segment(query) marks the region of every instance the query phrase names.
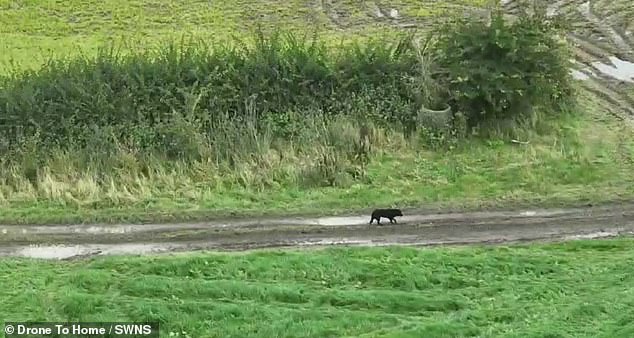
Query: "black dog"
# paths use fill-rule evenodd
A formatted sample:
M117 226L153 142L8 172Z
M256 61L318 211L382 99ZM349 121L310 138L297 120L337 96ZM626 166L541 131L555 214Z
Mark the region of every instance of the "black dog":
M371 225L375 219L376 221L377 219L377 224L380 225L380 218L388 218L390 221L390 223L397 223L395 219L396 216L403 216L403 215L400 209L377 209L372 212L370 223Z

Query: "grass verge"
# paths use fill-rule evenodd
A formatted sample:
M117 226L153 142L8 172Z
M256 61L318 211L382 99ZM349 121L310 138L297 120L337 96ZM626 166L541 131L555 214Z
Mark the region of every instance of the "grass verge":
M193 220L234 215L317 214L329 214L382 206L419 207L425 205L472 208L530 204L556 205L628 199L634 195L631 173L634 168L634 138L624 124L604 113L603 107L587 94L583 95L580 107L585 113L550 121L547 133L525 133L526 145L494 140L464 143L451 150L431 150L420 144L418 138L408 139L400 132L375 130L377 148L367 166L362 168L349 161L346 144L354 144L360 128L351 122L342 122L329 127L311 128L313 141L303 145L277 144L271 139L257 139L258 152L235 163L233 168L206 163L174 163L151 159L143 166L131 153L121 152L112 157L124 174L113 171L106 176L99 168L91 169L83 160L86 154L66 152L52 158L38 173L32 185L23 168L5 168L0 185L0 223L126 222ZM332 180L333 186L325 186L324 180ZM354 178L355 172L361 172L362 178Z
M527 246L412 249L408 248L341 248L311 251L269 251L235 254L202 253L172 256L99 258L90 261L56 262L16 259L0 260L0 279L4 287L0 293L0 314L5 320L64 321L161 321L162 336L189 337L325 337L330 336L385 337L631 337L634 331L631 319L634 314L633 272L634 246L631 238Z

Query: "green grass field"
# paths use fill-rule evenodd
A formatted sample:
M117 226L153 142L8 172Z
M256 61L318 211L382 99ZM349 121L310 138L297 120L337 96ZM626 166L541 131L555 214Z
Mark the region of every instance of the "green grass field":
M157 41L176 36L188 35L203 38L230 38L234 35L243 35L259 25L265 29L280 28L309 31L316 29L334 40L388 33L397 28L388 18L377 18L374 14L377 7L371 6L373 2L337 1L311 1L292 0L288 1L185 1L121 0L99 1L74 1L58 2L1 0L0 5L0 33L3 38L0 44L0 68L15 64L20 68L38 68L43 61L50 57L67 56L79 52L94 53L100 44L124 40L136 47L154 45ZM413 20L430 23L447 12L466 10L469 6L482 7L488 3L484 0L455 0L443 4L405 0L398 0L380 6L384 11L399 10L399 20L406 22Z
M337 249L236 254L197 253L182 256L106 258L75 262L48 262L24 260L0 260L1 302L0 316L8 321L32 320L39 321L161 321L162 336L189 337L524 337L631 337L634 333L634 296L631 286L634 281L634 243L630 238L527 246L467 248L435 248L425 249L395 248Z

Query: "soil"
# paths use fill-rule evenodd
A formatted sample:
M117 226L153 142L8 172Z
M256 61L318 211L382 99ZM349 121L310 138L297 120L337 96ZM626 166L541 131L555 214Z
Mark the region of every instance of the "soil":
M395 245L425 245L494 244L536 241L552 241L634 235L634 203L616 204L582 208L468 212L462 213L413 213L404 211L405 216L397 218L398 224L369 225L370 215L311 218L250 219L237 221L178 224L35 226L24 226L10 225L0 226L0 256L12 256L51 259L74 259L102 255L166 253L202 250L215 250L226 251L281 247L301 248L337 245L359 245L372 246Z

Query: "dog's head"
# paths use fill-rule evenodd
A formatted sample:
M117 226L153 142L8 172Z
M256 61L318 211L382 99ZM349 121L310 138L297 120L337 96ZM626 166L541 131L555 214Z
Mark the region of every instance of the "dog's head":
M396 215L397 216L403 216L402 211L401 210L397 210Z

